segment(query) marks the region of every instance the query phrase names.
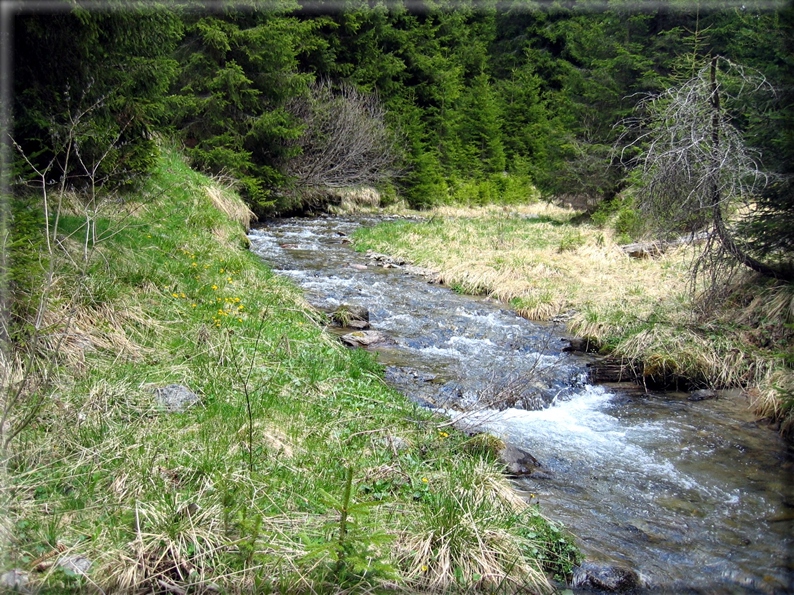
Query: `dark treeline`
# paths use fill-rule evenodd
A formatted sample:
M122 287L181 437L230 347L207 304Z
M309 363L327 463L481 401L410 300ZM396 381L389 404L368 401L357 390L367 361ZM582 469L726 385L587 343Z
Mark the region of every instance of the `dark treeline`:
M611 199L631 178L612 148L623 131L616 125L630 115L643 94L659 92L691 76L714 54L759 71L778 92L746 105L737 124L769 172L790 173L792 159L791 108L791 6L766 2L643 2L575 0L543 3L440 0L419 2L317 1L269 1L142 3L109 0L103 3L64 2L60 12L35 7L14 16L14 139L18 145L18 177L32 173L22 154L51 180L74 186L111 182L124 185L151 168L157 157L157 136L178 139L197 168L236 179L245 198L260 213L299 210L330 187L374 185L387 197L404 197L414 208L452 201L475 203L523 200L533 185L546 194ZM335 162L320 155L332 155L348 169L332 172Z

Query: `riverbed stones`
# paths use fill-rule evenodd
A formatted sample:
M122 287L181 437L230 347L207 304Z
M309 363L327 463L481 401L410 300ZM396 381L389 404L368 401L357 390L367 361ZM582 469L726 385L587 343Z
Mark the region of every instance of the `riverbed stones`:
M155 392L157 403L164 409L169 412L182 412L199 402L200 398L195 393L185 386L177 384L172 384L156 389Z
M623 566L594 562L584 562L578 567L574 569L571 586L575 589L582 588L598 589L603 591L619 593L640 587L641 583L639 575L633 570Z
M389 344L391 341L390 337L384 333L376 330L363 330L361 331L355 331L342 336L340 339L345 344L352 347L367 347L380 344Z

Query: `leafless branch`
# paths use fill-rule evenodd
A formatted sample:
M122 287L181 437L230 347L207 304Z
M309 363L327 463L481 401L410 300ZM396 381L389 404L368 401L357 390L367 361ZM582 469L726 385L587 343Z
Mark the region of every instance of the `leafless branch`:
M294 99L288 106L289 111L304 123L304 132L293 142L299 153L287 163L287 173L295 179L297 188L342 188L375 185L394 175L397 162L392 135L385 124L385 112L377 96L373 94L365 94L346 84L336 87L326 80L312 86L308 95Z

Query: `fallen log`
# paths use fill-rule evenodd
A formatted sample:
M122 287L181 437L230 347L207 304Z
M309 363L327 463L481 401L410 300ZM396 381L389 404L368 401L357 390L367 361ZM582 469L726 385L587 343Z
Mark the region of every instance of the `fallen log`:
M588 365L590 382L595 383L629 382L642 383L643 374L641 365L630 362L621 359L608 357L603 359L593 362Z
M640 259L645 258L657 257L665 253L668 249L685 245L697 243L707 240L709 235L706 231L667 241L656 241L633 243L620 246L621 250L631 257Z

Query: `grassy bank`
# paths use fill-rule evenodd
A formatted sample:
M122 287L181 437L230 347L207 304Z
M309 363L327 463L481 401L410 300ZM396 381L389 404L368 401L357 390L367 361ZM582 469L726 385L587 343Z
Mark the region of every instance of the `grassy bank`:
M633 259L623 253L610 229L575 222L577 213L540 202L522 207L478 209L439 209L426 215L425 222L397 221L357 232L356 249L388 253L438 271L441 281L462 292L492 296L511 305L519 314L533 320L566 319L571 334L591 340L602 351L636 364L649 382L685 382L695 386L745 387L749 404L759 415L780 422L784 433L794 426L794 376L791 371L794 312L794 290L789 286L769 286L752 279L734 287L721 308L695 317L689 272L694 255L692 247L682 247L653 259Z
M31 324L16 337L28 339L3 355L6 454L4 459L3 570L6 586L14 581L40 593L254 593L478 591L551 591L550 576L569 574L576 552L564 532L511 490L488 440L457 434L383 384L380 369L366 352L346 350L324 333L322 316L310 308L290 282L275 276L244 248L247 211L234 194L189 169L177 153L168 152L143 192L106 202L95 213L97 233L86 238L84 213L77 197L63 197L58 239L63 248L39 254L40 267L15 307ZM157 400L159 389L177 383L199 396L199 402L176 413ZM51 283L47 284L47 262L53 262ZM37 313L41 314L40 332L34 331ZM41 282L50 288L43 300Z

